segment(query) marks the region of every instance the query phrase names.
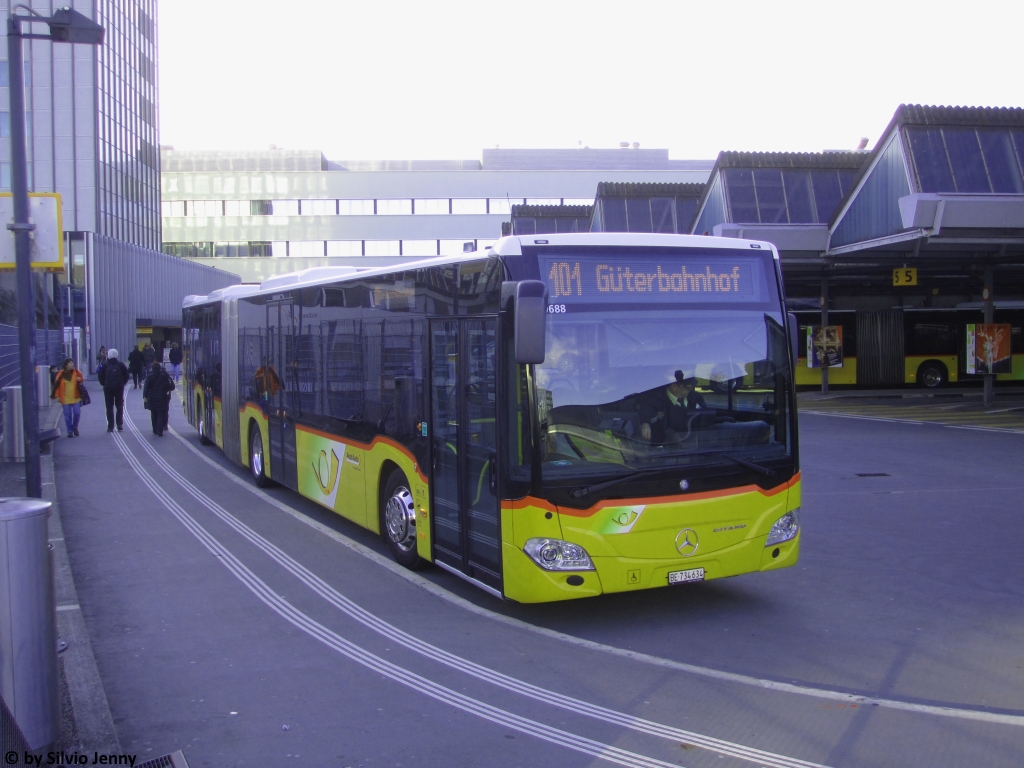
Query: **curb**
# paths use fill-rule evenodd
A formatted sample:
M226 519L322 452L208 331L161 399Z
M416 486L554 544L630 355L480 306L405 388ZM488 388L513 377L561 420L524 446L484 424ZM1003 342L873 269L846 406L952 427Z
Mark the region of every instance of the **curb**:
M78 744L64 746L90 752L121 754L121 749L78 600L64 538L56 492L53 456L52 452L41 456L41 469L43 498L52 503L48 536L53 548L54 580L58 636L67 643L67 649L60 654Z

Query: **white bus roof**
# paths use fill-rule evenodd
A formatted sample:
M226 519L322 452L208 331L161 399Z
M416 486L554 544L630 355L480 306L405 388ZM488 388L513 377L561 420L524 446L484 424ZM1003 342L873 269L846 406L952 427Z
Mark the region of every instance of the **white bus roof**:
M369 268L348 266L316 267L271 277L259 284L237 285L215 291L207 296L187 296L183 301L183 308L211 301L325 284L356 275L374 276L407 270L461 263L492 255L509 256L522 254L522 247L541 245L559 246L688 247L729 249L758 249L772 252L775 259L779 259L777 251L771 243L734 238L692 235L637 233L567 233L562 234L524 235L503 237L487 250L448 256L435 257L393 265Z

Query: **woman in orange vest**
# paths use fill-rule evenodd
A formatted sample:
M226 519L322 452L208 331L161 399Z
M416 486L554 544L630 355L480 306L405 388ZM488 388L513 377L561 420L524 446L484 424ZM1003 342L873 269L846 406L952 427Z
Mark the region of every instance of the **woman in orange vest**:
M59 400L62 406L66 425L68 438L79 436L78 426L81 414L81 406L82 402L81 387L84 383L84 376L76 369L73 358L67 358L64 362L61 371L58 375L51 394L52 398Z

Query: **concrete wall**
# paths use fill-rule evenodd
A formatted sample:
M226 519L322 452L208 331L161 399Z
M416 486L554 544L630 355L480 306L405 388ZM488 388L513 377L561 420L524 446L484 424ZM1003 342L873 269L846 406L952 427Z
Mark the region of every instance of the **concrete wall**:
M89 312L91 327L91 363L95 365L95 355L100 346L117 348L124 358L136 340L137 319L143 318L157 326L181 326L181 301L189 294L206 295L214 290L240 282L237 275L101 236L94 236L89 251Z

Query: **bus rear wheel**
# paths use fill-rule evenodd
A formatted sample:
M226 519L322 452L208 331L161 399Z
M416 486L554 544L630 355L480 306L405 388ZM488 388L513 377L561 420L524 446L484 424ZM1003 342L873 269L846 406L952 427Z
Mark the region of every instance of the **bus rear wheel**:
M249 464L251 475L256 486L262 488L269 486L272 482L266 473L265 462L265 457L261 432L257 426L252 425L250 429L249 446Z
M948 373L944 365L938 362L930 362L922 365L918 372L918 383L923 387L932 389L942 387L948 379Z
M425 561L418 555L415 506L408 482L403 472L396 469L389 476L381 498L381 533L388 545L394 560L405 567L414 570L425 566Z

